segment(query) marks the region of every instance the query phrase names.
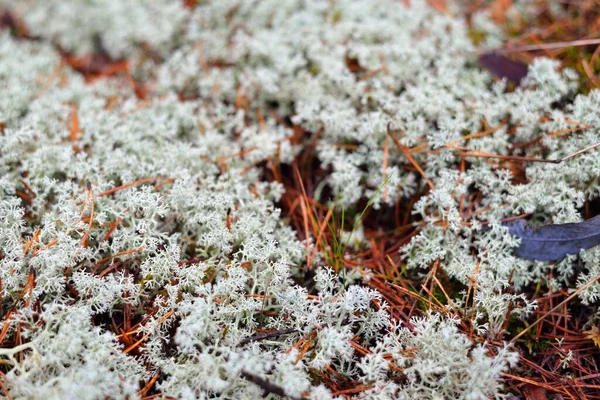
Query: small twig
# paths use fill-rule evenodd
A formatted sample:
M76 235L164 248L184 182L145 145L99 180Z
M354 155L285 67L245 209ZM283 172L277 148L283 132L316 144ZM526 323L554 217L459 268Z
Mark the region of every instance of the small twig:
M600 146L600 142L594 144L576 152L563 158L558 161L559 162L565 161L574 157L587 151L597 147Z
M276 337L293 333L297 332L297 330L293 328L288 328L290 329L286 329L260 334L258 334L245 338L239 342L239 347L249 343L253 341L261 341L272 337Z
M253 374L245 370L241 370L241 376L247 380L253 383L262 388L265 392L275 394L282 397L291 399L296 400L303 400L308 399L304 396L298 397L291 396L286 394L285 390L281 387L272 383L261 377Z

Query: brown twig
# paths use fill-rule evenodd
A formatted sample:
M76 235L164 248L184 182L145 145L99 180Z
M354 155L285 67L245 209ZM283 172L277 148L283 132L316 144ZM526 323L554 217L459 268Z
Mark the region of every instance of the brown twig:
M299 397L291 396L287 395L284 389L280 386L276 385L261 377L245 370L241 370L241 376L245 379L255 384L263 389L267 393L271 393L286 398L302 400L307 399L307 398L303 396Z
M291 328L289 329L285 329L261 334L257 334L243 339L239 342L239 347L249 343L253 341L261 341L269 338L282 336L297 332L296 329Z

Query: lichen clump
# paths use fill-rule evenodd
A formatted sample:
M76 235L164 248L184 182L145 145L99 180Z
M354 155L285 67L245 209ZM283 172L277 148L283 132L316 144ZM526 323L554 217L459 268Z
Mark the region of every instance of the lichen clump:
M536 306L519 289L539 279L552 265L515 258L511 250L519 243L498 221L528 212L540 223L578 221L583 200L600 195L600 158L590 152L563 164L531 164L520 172L468 154L564 157L600 140L600 91L575 98L577 75L548 59L536 59L520 86L512 90L480 68L458 3L445 14L423 2L373 1L217 1L185 2L38 0L25 2L0 1L0 7L23 23L29 40L0 33L0 274L2 305L1 339L15 345L1 350L3 388L14 398L135 399L154 394L167 398L255 399L265 395L293 398L470 399L501 398L505 393L501 375L518 361L518 352L499 340L508 313L517 318L527 316ZM265 180L264 169L276 162L288 166L307 147L314 146L319 166L328 173L317 193L331 193L331 198L315 198L337 210L368 200L378 210L423 193L412 209L420 219L418 232L400 251L404 265L415 274L426 273L433 263L464 287L476 282L475 296L461 291L450 301L468 312L477 336L461 333L459 316L428 311L403 323L396 320L383 296L356 277L330 270L318 253L305 264L316 243L300 241L277 206L285 190L281 182ZM66 53L73 57L99 53L112 60L127 59L127 73L91 81L61 61ZM577 278L581 284L598 274L600 251L584 251ZM554 286L566 285L576 274L572 256L555 265ZM581 295L585 302L595 301L599 292L595 285ZM479 15L478 23L498 35L490 21ZM575 128L580 133L567 139L556 133ZM145 82L145 97L136 92L134 82ZM360 390L343 392L347 383L354 381Z

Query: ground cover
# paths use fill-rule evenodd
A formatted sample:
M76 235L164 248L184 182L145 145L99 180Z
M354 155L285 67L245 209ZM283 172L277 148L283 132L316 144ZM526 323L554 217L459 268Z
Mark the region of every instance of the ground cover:
M599 6L592 1L574 5L550 2L338 1L38 1L18 2L3 0L0 39L0 342L0 389L6 398L243 398L380 399L598 398L598 313L600 250L597 246L557 260L537 261L518 254L519 238L506 222L525 219L530 227L579 222L599 214L600 91L595 90L600 67Z

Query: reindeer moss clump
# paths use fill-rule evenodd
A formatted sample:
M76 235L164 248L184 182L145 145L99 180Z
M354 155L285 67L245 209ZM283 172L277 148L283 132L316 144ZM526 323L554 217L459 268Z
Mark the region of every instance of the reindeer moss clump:
M535 285L557 289L581 287L600 273L600 250L593 248L554 264L520 259L512 251L520 243L500 222L506 218L527 216L533 225L581 221L585 203L600 195L600 158L594 149L559 164L516 162L521 157L560 159L600 141L600 91L577 96L577 73L548 58L535 59L518 88L480 68L462 4L449 2L445 12L424 2L374 1L119 1L38 0L23 2L0 0L3 18L0 40L0 197L1 390L6 397L36 399L255 398L330 399L482 399L506 397L505 373L518 364L520 348L510 341L537 307ZM502 31L483 14L475 18L482 48L502 39ZM600 285L590 285L578 298L591 308L600 294Z

